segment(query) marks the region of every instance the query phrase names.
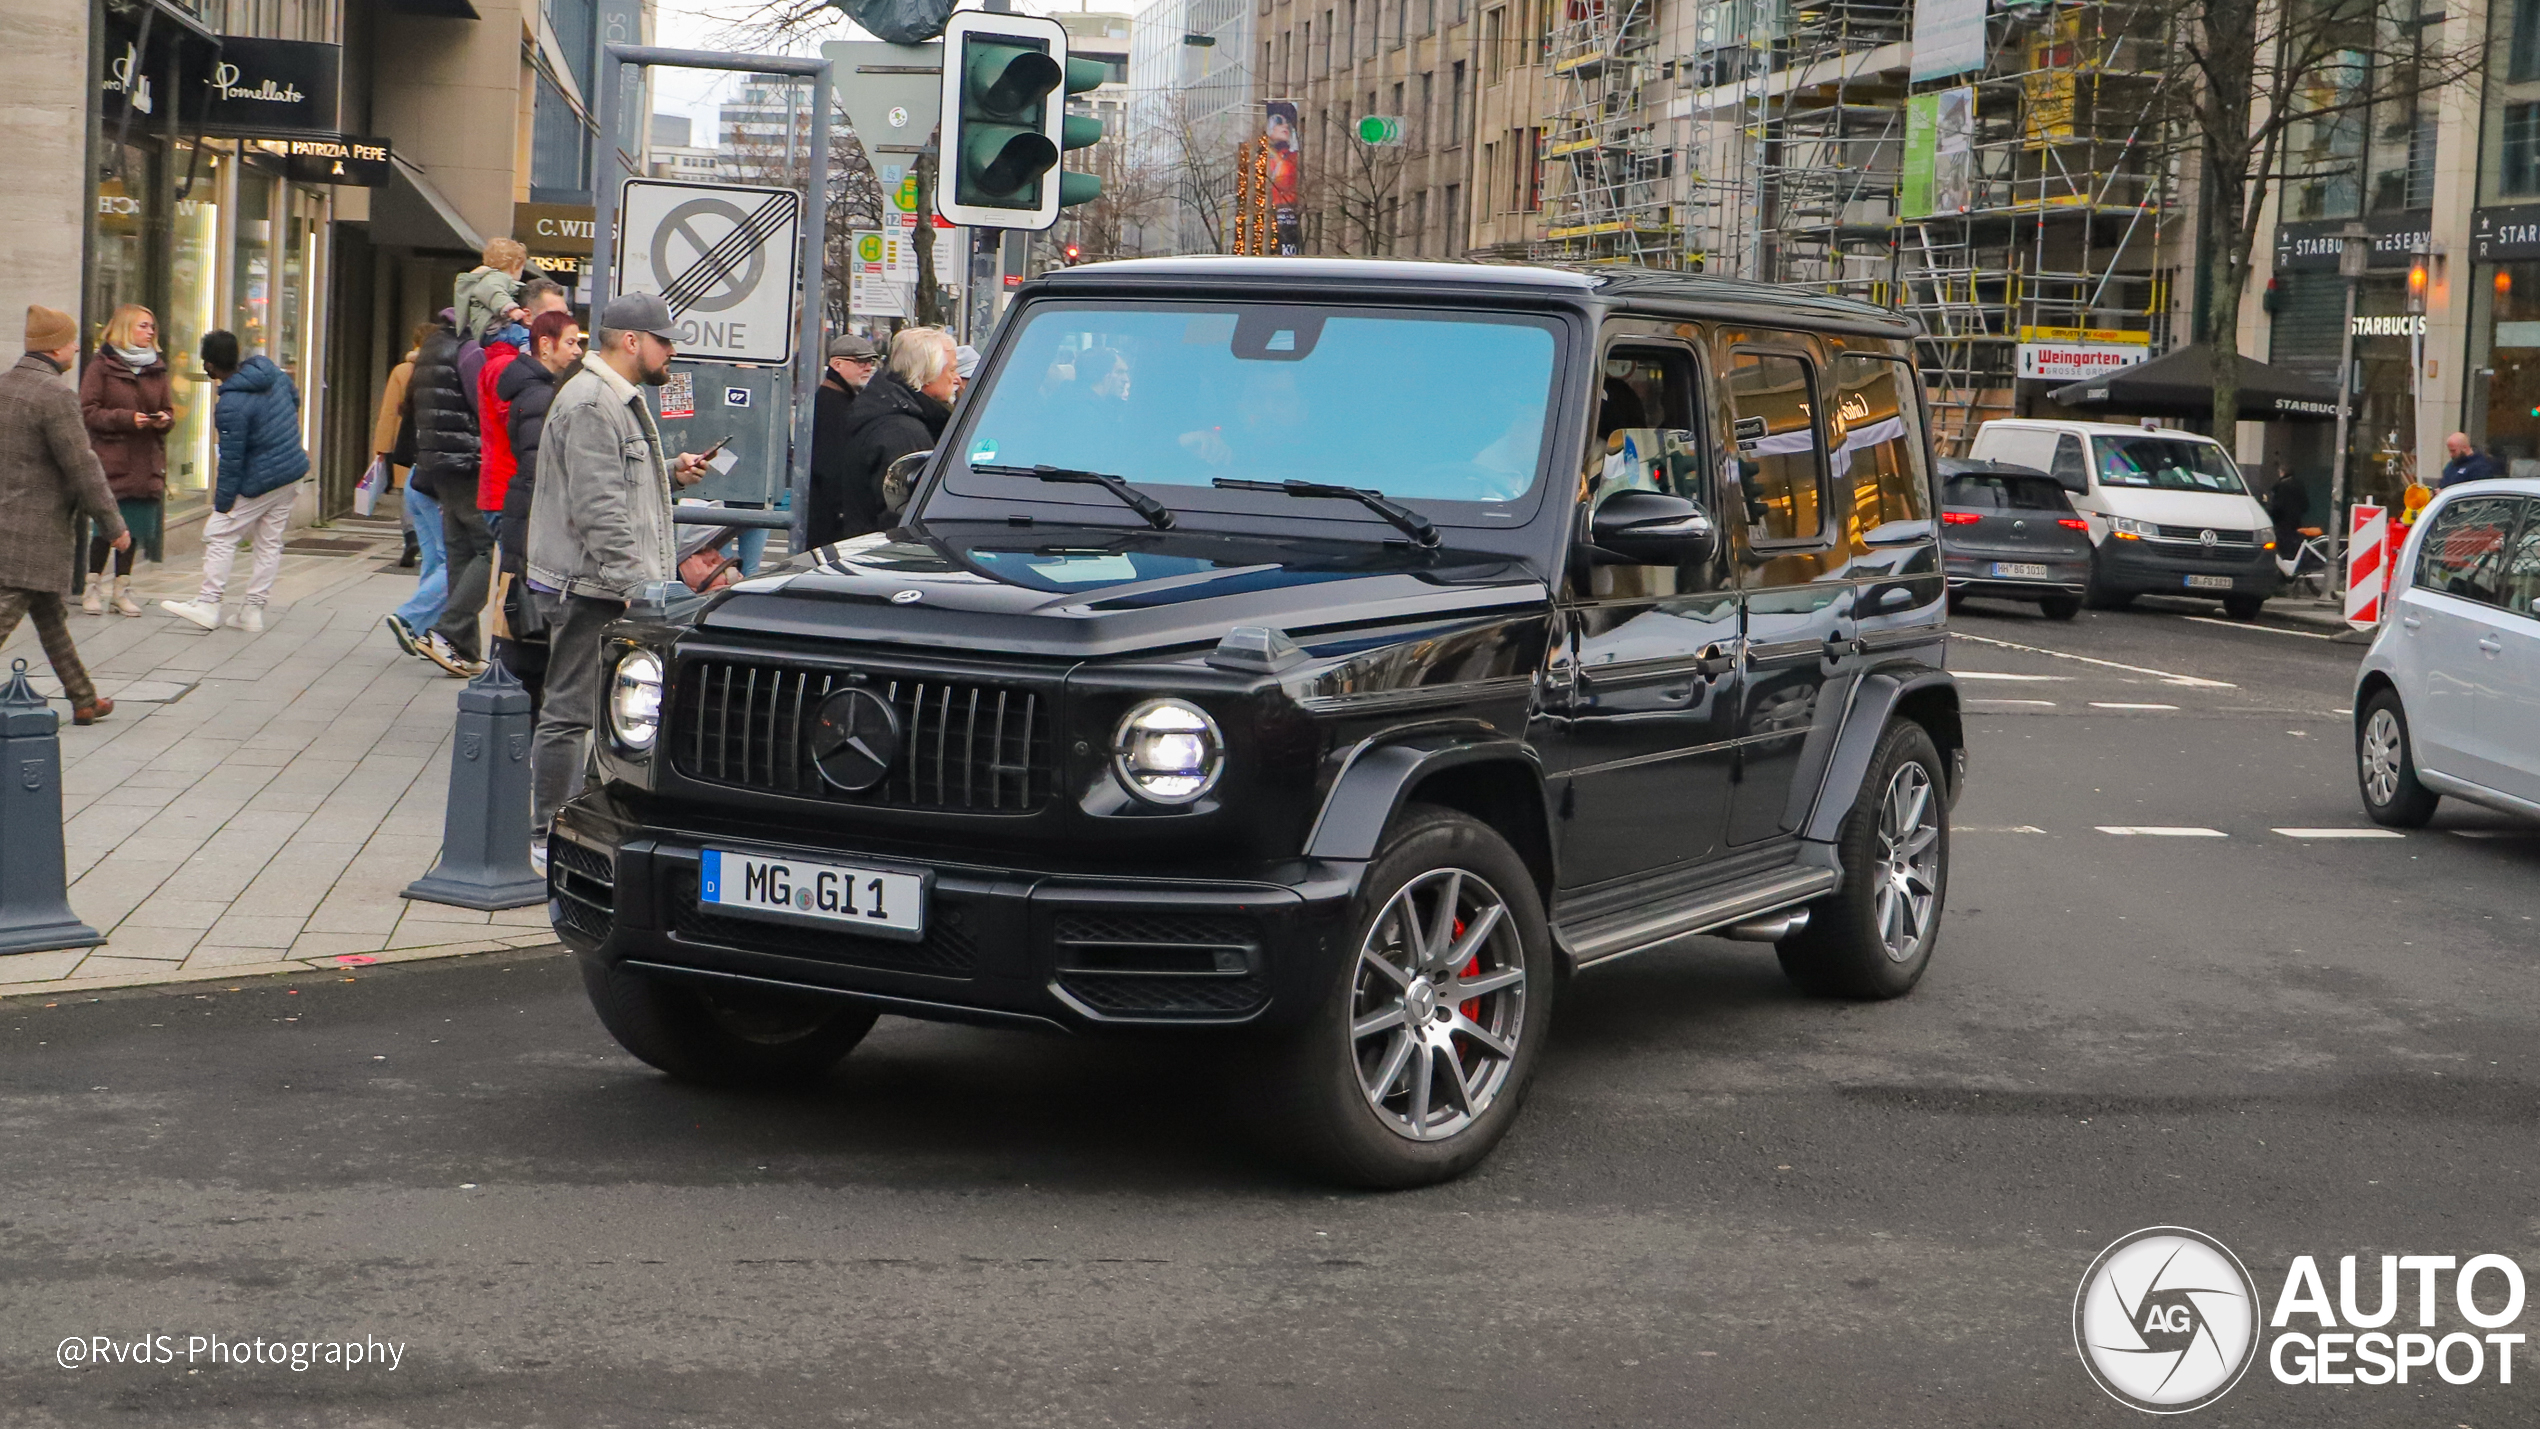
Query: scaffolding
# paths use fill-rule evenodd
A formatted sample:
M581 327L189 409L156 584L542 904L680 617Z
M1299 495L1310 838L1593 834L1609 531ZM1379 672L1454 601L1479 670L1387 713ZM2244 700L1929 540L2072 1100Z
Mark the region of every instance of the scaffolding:
M1561 19L1549 35L1545 69L1559 103L1545 136L1542 161L1557 166L1563 181L1547 196L1548 220L1535 256L1559 261L1663 267L1684 267L1684 246L1665 191L1675 162L1645 101L1659 89L1653 0L1562 0Z

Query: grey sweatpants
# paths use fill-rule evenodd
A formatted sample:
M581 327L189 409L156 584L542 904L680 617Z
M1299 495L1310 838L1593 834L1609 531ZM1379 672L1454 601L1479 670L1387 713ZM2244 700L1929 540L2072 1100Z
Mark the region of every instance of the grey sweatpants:
M531 594L548 629L550 645L547 673L532 748L533 829L543 836L557 808L577 794L582 786L587 738L592 735L601 697L600 636L605 626L625 615L624 602L532 590Z

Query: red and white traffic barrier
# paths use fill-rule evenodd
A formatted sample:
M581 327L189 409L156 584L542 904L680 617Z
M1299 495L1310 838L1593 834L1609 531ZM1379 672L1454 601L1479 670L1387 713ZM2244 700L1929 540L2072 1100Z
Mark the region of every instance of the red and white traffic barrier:
M2370 629L2379 623L2388 583L2391 527L2387 508L2360 502L2351 509L2344 611L2345 620L2356 629Z

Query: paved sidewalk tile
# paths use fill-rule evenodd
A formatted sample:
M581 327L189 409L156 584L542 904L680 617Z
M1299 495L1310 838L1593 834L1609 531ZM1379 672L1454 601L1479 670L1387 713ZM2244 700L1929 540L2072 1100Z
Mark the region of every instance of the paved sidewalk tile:
M334 533L372 537L370 550L345 557L288 553L262 633L200 632L156 610L156 600L192 596L198 570L144 565L136 581L143 617L73 615L73 635L101 689L133 692L99 725L62 728L66 849L72 909L109 939L103 947L0 956L0 998L450 956L553 942L542 907L487 913L403 900L401 890L432 867L438 854L459 680L400 652L382 629L382 616L412 593L412 574L383 569L399 544L393 521L346 521ZM31 626L23 626L0 650L51 677Z

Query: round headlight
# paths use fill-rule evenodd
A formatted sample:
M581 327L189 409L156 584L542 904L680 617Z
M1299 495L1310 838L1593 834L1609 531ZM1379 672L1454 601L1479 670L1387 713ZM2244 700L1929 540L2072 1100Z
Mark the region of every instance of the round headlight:
M1124 784L1140 797L1154 803L1176 805L1195 801L1215 785L1223 769L1223 742L1216 724L1203 710L1179 699L1156 699L1137 706L1122 720L1114 739L1115 767Z
M637 649L625 653L616 664L608 699L608 716L612 734L623 747L637 752L649 749L658 737L663 688L663 669L660 659L653 652Z

